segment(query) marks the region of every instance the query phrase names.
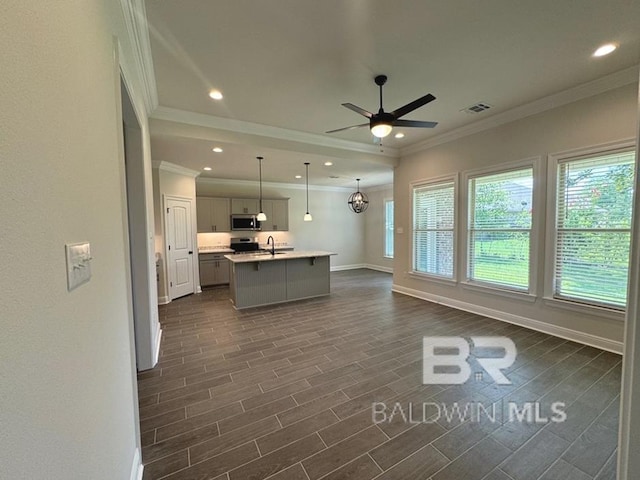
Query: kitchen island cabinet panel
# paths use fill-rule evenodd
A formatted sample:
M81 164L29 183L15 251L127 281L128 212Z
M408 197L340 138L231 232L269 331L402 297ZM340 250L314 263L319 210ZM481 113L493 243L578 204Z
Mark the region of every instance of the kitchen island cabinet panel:
M330 290L329 270L329 256L324 257L318 257L294 259L286 261L287 271L287 281L288 285L287 296L287 300L293 300L329 294Z
M264 253L243 255L225 255L232 265L230 286L231 300L237 309L247 308L321 296L330 294L330 256L335 253L321 251L301 252L278 252L273 255Z
M232 269L231 292L232 298L237 308L262 305L286 301L287 297L287 290L286 271L285 264L281 262L253 262L251 263L233 264Z

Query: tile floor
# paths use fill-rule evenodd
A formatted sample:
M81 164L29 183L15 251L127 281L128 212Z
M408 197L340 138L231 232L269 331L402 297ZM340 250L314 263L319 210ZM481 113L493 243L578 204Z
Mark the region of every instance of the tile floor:
M238 312L229 304L227 287L214 288L160 308L163 336L160 362L156 368L139 374L140 419L143 445L144 479L289 480L556 480L615 480L618 411L621 365L617 355L483 317L390 292L391 275L367 270L332 273L332 294L328 297ZM492 356L492 349L473 349L469 360L473 374L465 385L422 385L422 336L480 335L509 336L518 347L517 361L505 372L513 385L497 386L482 371L475 358ZM515 408L524 413L527 404L533 417L518 419Z

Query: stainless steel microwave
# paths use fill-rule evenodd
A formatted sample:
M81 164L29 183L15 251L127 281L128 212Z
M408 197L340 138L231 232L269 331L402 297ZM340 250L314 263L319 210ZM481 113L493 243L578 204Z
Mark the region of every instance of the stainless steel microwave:
M257 220L256 215L248 214L232 214L231 217L231 231L257 231L261 230L261 222Z

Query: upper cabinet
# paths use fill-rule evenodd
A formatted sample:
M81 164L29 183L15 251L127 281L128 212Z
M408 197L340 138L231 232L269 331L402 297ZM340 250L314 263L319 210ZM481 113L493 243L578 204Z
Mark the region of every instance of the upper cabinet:
M258 199L240 199L233 198L231 201L231 214L255 214L259 213L259 204Z
M259 199L254 199L197 197L197 221L198 233L225 232L230 232L230 214L256 214L260 212ZM261 231L288 231L289 225L288 199L263 199L262 204L263 211L267 217L267 221L262 222Z
M196 197L197 221L197 233L224 232L230 232L230 200L226 198Z
M288 231L288 199L275 199L273 200L263 200L263 210L267 217L267 220L261 223L261 231Z

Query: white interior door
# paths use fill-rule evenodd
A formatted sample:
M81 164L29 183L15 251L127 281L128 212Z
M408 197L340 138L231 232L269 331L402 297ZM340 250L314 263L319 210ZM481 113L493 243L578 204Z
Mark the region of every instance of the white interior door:
M191 209L191 200L168 198L166 202L166 213L167 217L166 230L167 252L170 296L172 300L182 296L194 293L193 239Z

